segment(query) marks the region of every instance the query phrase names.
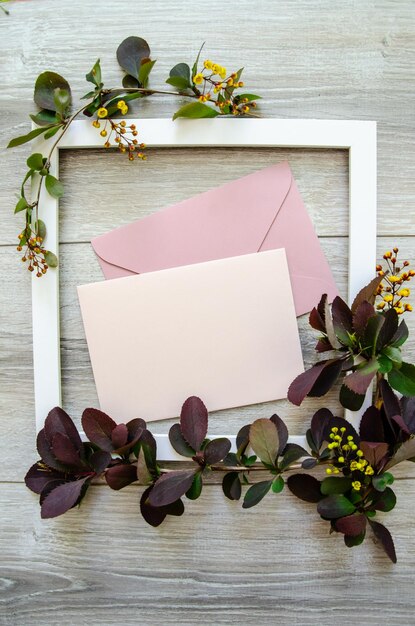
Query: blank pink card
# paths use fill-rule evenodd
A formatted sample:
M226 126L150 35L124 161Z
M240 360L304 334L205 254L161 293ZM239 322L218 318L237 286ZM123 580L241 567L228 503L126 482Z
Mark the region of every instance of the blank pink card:
M78 287L79 300L101 409L118 421L139 417L149 421L177 417L185 399L193 394L201 397L210 411L284 398L293 379L304 370L285 250L279 249L152 272Z

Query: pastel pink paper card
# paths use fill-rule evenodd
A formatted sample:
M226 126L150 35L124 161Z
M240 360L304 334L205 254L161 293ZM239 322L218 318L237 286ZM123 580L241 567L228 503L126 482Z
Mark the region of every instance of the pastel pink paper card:
M279 249L257 254L252 254L174 268L80 286L78 292L85 331L101 409L119 422L139 416L148 421L177 417L186 398L192 395L201 397L210 411L284 398L293 379L304 369L285 250Z
M308 312L318 303L322 293L327 293L330 301L338 294L332 274L288 164L284 162L261 170L168 207L139 220L93 239L91 243L97 255L105 277L109 279L223 258L282 248L286 250L297 317Z

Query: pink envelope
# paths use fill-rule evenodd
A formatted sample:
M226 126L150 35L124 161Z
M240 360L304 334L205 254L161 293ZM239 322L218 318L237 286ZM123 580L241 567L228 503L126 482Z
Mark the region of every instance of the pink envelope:
M338 293L333 277L287 162L269 167L170 206L139 220L93 239L91 243L97 255L105 277L110 279L224 258L282 248L286 251L296 313L297 317L308 312L317 304L322 294L327 293L331 301Z

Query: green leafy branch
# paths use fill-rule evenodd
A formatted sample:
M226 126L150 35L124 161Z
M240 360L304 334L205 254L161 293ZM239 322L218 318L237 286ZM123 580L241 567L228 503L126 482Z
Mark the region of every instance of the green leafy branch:
M242 69L228 74L223 67L207 59L201 68L199 63L202 46L192 67L185 63L179 63L172 68L166 81L177 91L152 89L148 86L150 74L156 62L151 59L149 45L143 38L131 36L124 40L117 49L117 61L125 73L121 87L105 88L99 58L85 77L94 88L81 97L87 102L73 113L71 88L67 80L55 72L47 71L39 75L35 83L34 100L39 110L30 116L36 127L27 134L14 138L8 143L8 148L20 146L41 136L47 141L57 135L46 155L34 153L26 160L27 168L15 208L15 213L25 212L25 226L18 236L19 242L17 250L23 253L22 260L37 277L42 277L50 267L57 267L58 261L57 256L45 248L46 226L39 218L39 206L42 188L54 198L60 198L64 191L62 183L50 172L52 156L62 137L75 119L81 115L93 118L93 126L99 130L106 148L116 147L132 161L136 159L145 160L145 144L137 140L138 132L135 126L117 118L128 113L130 104L136 100L158 94L191 99L174 113L173 119L182 118L199 119L221 115L252 116L259 96L238 91L244 86L241 80ZM37 189L33 198L29 198L25 188L30 181Z

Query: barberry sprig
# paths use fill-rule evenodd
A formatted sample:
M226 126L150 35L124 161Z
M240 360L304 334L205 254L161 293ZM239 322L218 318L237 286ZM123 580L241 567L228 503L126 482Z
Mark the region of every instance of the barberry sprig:
M137 138L138 132L135 123L127 124L127 120L115 121L109 115L107 108L102 107L96 112L99 119L95 119L91 124L97 129L101 128L101 123L103 123L103 127L99 134L106 139L104 144L105 148L117 147L121 153L126 153L130 161L133 161L135 158L143 160L147 158L143 151L147 146L143 143L139 143ZM117 101L117 107L123 115L128 112L128 106L123 100ZM114 144L110 143L113 138Z
M406 260L399 264L398 258L399 248L394 246L393 251L386 251L382 258L386 261L386 265L378 264L376 267L377 275L385 279L380 284L377 291L377 297L381 299L377 304L377 310L390 309L394 309L399 316L405 312L409 312L413 310L412 304L403 301L410 296L410 289L405 286L415 275L415 270L407 268L411 264Z

